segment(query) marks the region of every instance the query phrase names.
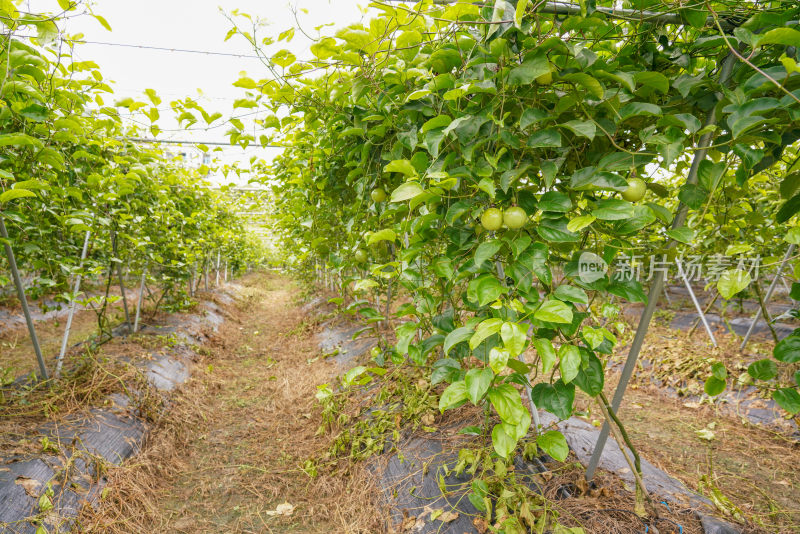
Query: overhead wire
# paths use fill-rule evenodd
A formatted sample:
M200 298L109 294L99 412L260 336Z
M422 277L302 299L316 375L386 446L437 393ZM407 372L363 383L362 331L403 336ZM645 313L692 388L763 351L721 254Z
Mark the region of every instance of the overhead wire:
M172 128L160 129L160 131L165 132L201 131L207 131L225 126L233 120L250 116L255 115L263 111L263 110L256 111L231 117L221 123L211 126L202 127ZM124 118L145 127L150 127L151 125L145 123L145 122L134 119L132 115L125 114Z
M243 54L228 52L222 52L206 50L188 49L135 44L125 43L119 43L70 38L62 35L60 35L56 38L65 41L74 43L131 48L171 52L188 53L214 56L231 57L264 60L261 56L250 54ZM37 36L27 35L17 35L18 38L37 39Z
M177 48L161 47L146 45L139 45L124 43L118 43L94 41L70 39L64 38L66 40L83 44L110 46L141 49L163 51L198 54L216 56L231 57L251 59L264 59L257 55L212 51L204 50L198 50Z
M81 39L73 39L62 36L57 37L64 41L87 44L124 47L155 50L220 56L258 59L262 59L260 56L203 50L196 50L190 49L161 47L146 45L138 45L123 43L116 43L96 41L92 41ZM255 115L263 110L246 113L231 117L219 124L193 128L192 127L182 128L160 129L160 131L165 132L196 131L205 131L222 127L230 123L231 120ZM151 126L132 118L135 112L129 113L119 113L120 116L146 127ZM36 36L24 35L20 35L19 38L36 38ZM156 108L160 111L166 111L172 108L162 109Z
M71 38L61 35L54 38L67 42L85 44L139 49L169 52L173 52L195 54L210 56L232 57L248 59L256 59L260 61L270 60L268 57L254 54L245 54L207 50L190 49L126 43L118 43L102 41L94 41ZM334 66L335 65L324 61L312 59L308 59L301 62L306 63L315 64L324 67ZM37 36L25 35L18 35L15 37L31 39L37 39ZM310 49L310 45L306 49Z

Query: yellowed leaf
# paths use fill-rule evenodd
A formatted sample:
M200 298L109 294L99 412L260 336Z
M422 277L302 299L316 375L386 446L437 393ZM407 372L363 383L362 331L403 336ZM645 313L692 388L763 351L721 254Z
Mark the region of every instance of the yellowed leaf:
M421 528L426 524L422 518L423 513L419 518L412 516L405 518L400 526L400 532L409 532L421 530Z

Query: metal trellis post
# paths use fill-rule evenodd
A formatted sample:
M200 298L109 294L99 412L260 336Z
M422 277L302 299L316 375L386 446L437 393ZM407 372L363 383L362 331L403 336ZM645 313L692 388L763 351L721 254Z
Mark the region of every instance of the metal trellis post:
M143 301L145 284L146 278L146 269L142 272L140 285L137 305L133 329L134 333L138 331L138 328Z
M49 378L46 367L37 336L25 293L24 287L21 280L13 251L10 244L6 227L4 223L4 218L0 215L0 235L4 240L4 247L9 265L26 321L36 357L39 365L41 375L45 380Z
M709 324L692 288L689 280L682 268L680 260L675 259L679 274L683 280L689 294L709 337L716 348L718 345Z
M776 287L778 281L782 279L782 273L785 266L795 249L795 245L791 243L780 264L773 280L764 298L764 307L768 303ZM740 350L744 350L749 340L762 313L761 307L759 307L740 346ZM769 321L770 317L765 317L765 320Z
M663 270L658 270L655 275L648 296L648 301L643 311L617 386L612 401L612 408L614 412L618 412L628 384L632 375L651 320L664 286L665 274ZM700 138L685 184L693 184L697 182L700 163L705 159L708 148L712 141L713 132L708 132ZM603 425L592 455L587 466L586 479L591 480L598 465L610 431L609 424L607 420ZM730 77L737 58L731 51L722 62L719 80L720 85L725 85ZM672 224L672 228L677 228L683 225L687 217L688 207L681 202ZM704 126L711 126L717 123L716 107L709 112ZM666 245L671 249L677 243L673 240Z
M127 302L126 289L125 291L124 280L122 274L122 265L121 261L116 262L117 268L117 272L120 290L122 298L125 317L128 333L131 334L131 324L129 310ZM112 238L112 244L113 254L116 260L117 258L118 250L116 233L113 233Z
M207 292L209 288L208 284L209 274L209 260L207 255L204 261L204 290Z
M216 264L216 273L215 286L219 286L220 274L220 259L221 254L219 250L218 249Z
M73 297L71 301L66 324L65 329L59 354L57 359L55 373L56 378L60 377L63 361L67 346L72 322L77 305L76 298L80 289L82 274L81 270L87 255L90 236L91 232L87 230L85 236L77 274L73 288Z
M666 300L667 300L667 304L671 306L672 304L667 288L665 285L663 292L663 294Z
M787 293L787 294L791 293L791 289L783 277L780 278L782 279L780 279L783 286Z

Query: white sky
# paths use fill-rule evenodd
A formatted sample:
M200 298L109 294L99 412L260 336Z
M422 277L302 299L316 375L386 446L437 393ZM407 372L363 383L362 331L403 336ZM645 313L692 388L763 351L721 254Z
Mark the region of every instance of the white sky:
M265 22L260 37L271 36L276 39L280 32L297 25L291 7L297 11L301 27L312 36L317 35L314 27L330 23L336 28L361 20L367 0L97 0L91 3L93 11L106 18L113 31L108 33L91 15L78 16L61 23L61 30L71 35L81 33L87 41L186 49L252 55L249 45L241 36L223 41L231 25L221 11L230 12L237 9ZM266 68L256 59L129 48L85 43L77 46L75 59L96 61L107 81L113 81L114 100L129 96L142 100L144 88L153 88L163 100L158 109L169 108L169 101L189 96L196 98L209 113L220 111L224 118L253 111L245 108L233 109L234 100L243 96L243 90L232 86L243 71L256 80L269 76ZM224 134L231 125L226 124L206 131L164 131L158 137L201 141L228 141ZM269 159L280 149L272 149L227 147L224 151L225 161L246 160L255 155ZM299 58L309 58L310 41L298 30L293 41L271 47L272 53L286 47ZM59 12L57 0L25 0L22 5L35 12ZM175 128L170 110L165 110L159 123L163 129ZM320 30L326 34L332 33L333 28L327 27ZM200 128L203 119L193 127ZM76 13L86 10L82 5Z

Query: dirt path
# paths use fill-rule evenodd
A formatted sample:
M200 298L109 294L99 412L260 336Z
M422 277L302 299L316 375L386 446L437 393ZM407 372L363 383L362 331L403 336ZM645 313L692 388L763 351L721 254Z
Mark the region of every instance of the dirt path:
M316 435L320 422L315 398L316 386L329 381L338 373L334 363L320 360L311 325L297 302L299 291L289 280L273 275L255 275L245 280L235 319L227 321L204 352L193 377L175 398L173 407L153 431L143 454L124 467L110 469L109 483L98 510L85 509L80 520L83 532L375 532L380 528L370 503L371 488L359 474L309 477L302 469L305 460L324 454L330 437Z

